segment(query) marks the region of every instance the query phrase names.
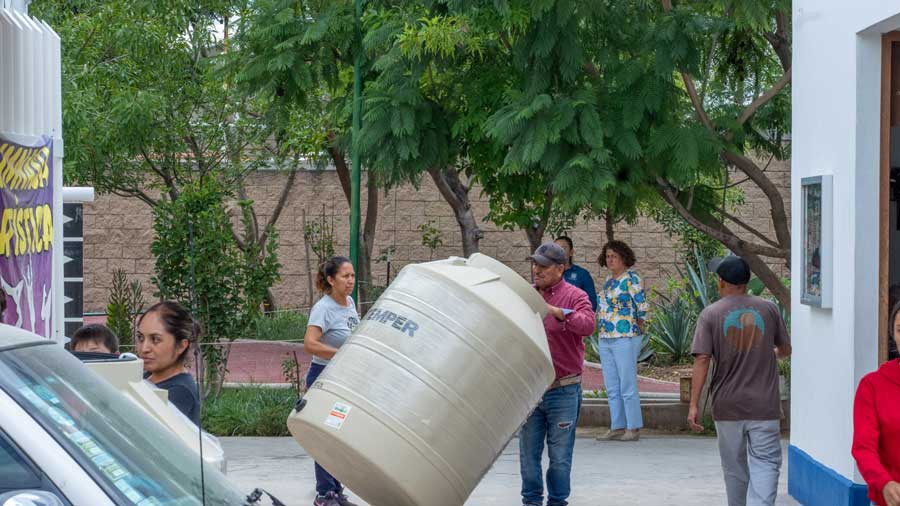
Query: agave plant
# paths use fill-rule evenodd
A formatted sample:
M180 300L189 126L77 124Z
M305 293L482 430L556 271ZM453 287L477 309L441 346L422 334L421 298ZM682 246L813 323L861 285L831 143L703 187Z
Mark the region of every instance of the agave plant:
M678 296L664 302L655 304L654 318L649 323L648 333L650 341L655 349L669 356L673 363L678 363L690 356L693 337L696 324L697 314L689 301L685 300L685 297Z
M718 288L714 278L710 273L707 266L708 260L705 256L696 246L693 251L693 263L689 261L685 263L687 274L685 274L679 267L678 271L682 278L688 279L691 298L698 313L719 298Z

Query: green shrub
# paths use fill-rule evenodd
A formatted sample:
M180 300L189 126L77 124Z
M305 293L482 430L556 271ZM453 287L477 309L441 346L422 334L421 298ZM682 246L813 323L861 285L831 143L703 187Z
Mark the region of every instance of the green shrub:
M665 355L675 364L681 363L690 356L697 315L690 302L683 297L677 296L659 303L655 303L653 317L648 326L648 332L653 348L660 353Z
M597 363L601 362L596 348L593 344L594 340L597 336L593 335L584 337L585 353L585 360L589 362Z
M699 248L695 248L693 254L693 258L686 261L685 266L686 274L679 268L679 274L687 280L687 284L691 295L690 299L693 303L698 314L709 305L719 299L717 280L717 276L709 271L707 267L709 260Z
M258 316L254 322L251 337L255 339L269 341L287 341L302 342L304 337L308 321L308 316L302 313L290 311L282 311L271 313Z
M128 281L125 271L120 269L115 269L112 273L112 284L108 298L106 326L118 337L120 346L127 348L134 345L134 324L135 316L142 312L145 305L140 281Z
M271 437L290 436L286 422L297 400L295 390L287 388L243 387L241 388L225 388L216 399L210 398L205 401L202 422L203 429L216 436L240 436Z
M608 397L607 391L604 388L599 390L588 390L583 392L583 398L588 399L607 399Z
M277 256L278 234L270 225L265 245L246 240L242 249L236 240L231 217L224 204L232 195L219 180L211 178L201 178L183 187L175 200L160 200L153 210L154 239L150 247L155 260L154 276L150 279L158 289L155 295L162 299L175 300L191 310L203 329L200 338L200 345L228 343L251 332L253 322L261 312L269 289L279 277ZM226 377L228 355L222 346L201 346L205 368L205 394L217 396ZM254 224L250 201L240 201L244 237L251 237Z

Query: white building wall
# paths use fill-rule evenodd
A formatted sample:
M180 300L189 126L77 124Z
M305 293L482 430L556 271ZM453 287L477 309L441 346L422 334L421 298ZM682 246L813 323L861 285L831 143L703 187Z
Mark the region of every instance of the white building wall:
M881 33L900 28L900 17L900 3L882 0L795 0L793 4L792 217L793 248L792 263L792 333L794 345L792 372L791 443L844 476L859 481L850 451L852 436L852 403L858 379L877 367L878 293L878 206L880 114ZM834 294L833 310L816 309L800 304L801 274L801 178L827 174L833 175L834 191Z

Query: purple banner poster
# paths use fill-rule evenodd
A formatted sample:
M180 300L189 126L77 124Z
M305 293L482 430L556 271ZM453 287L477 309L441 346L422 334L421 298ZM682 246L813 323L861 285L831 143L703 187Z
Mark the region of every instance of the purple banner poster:
M51 308L53 288L53 190L52 139L45 136L37 146L24 146L0 138L0 284L7 306L1 320L5 323L29 330L45 337L52 337Z

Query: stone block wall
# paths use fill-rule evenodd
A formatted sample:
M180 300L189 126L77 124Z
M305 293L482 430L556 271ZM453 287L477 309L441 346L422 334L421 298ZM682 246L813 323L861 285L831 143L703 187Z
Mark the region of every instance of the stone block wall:
M104 195L84 206L85 234L85 312L103 312L105 308L113 270L119 268L144 284L147 300L153 300L151 278L155 263L149 249L153 236L151 209L140 200ZM329 222L333 217L338 254L347 254L349 246L349 209L335 171L325 171L300 173L277 226L280 236L279 258L282 265L281 280L273 289L280 308L303 308L309 304L309 280L303 233L303 210L309 223L324 213ZM375 254L392 244L396 249L391 269L394 274L407 263L428 261L432 254L422 243L420 225L430 222L442 232L443 245L433 252L433 259L462 254L460 232L451 209L428 178L423 178L419 189L409 185L379 195ZM616 227L616 238L630 243L639 261L636 268L650 286L664 287L667 276L676 275L676 267L681 261L676 255L675 243L657 223L643 217L634 225L621 224ZM529 244L523 231L504 231L487 222L482 222L481 251L506 263L525 276L529 276ZM587 268L596 278L604 276L595 260L607 238L603 221L579 222L570 232L576 247L576 262ZM249 195L254 200L260 223L265 223L273 211L286 177L284 173L265 171L252 175L247 184ZM755 186L745 185L745 201L738 215L770 237L774 237L768 201ZM767 166L766 173L778 186L790 210L790 163L775 161ZM475 216L481 220L488 212L488 200L475 189L471 194ZM373 263L374 283L385 284L385 264ZM364 190L362 210L367 210ZM315 257L309 263L315 269ZM787 273L780 265L779 272Z

